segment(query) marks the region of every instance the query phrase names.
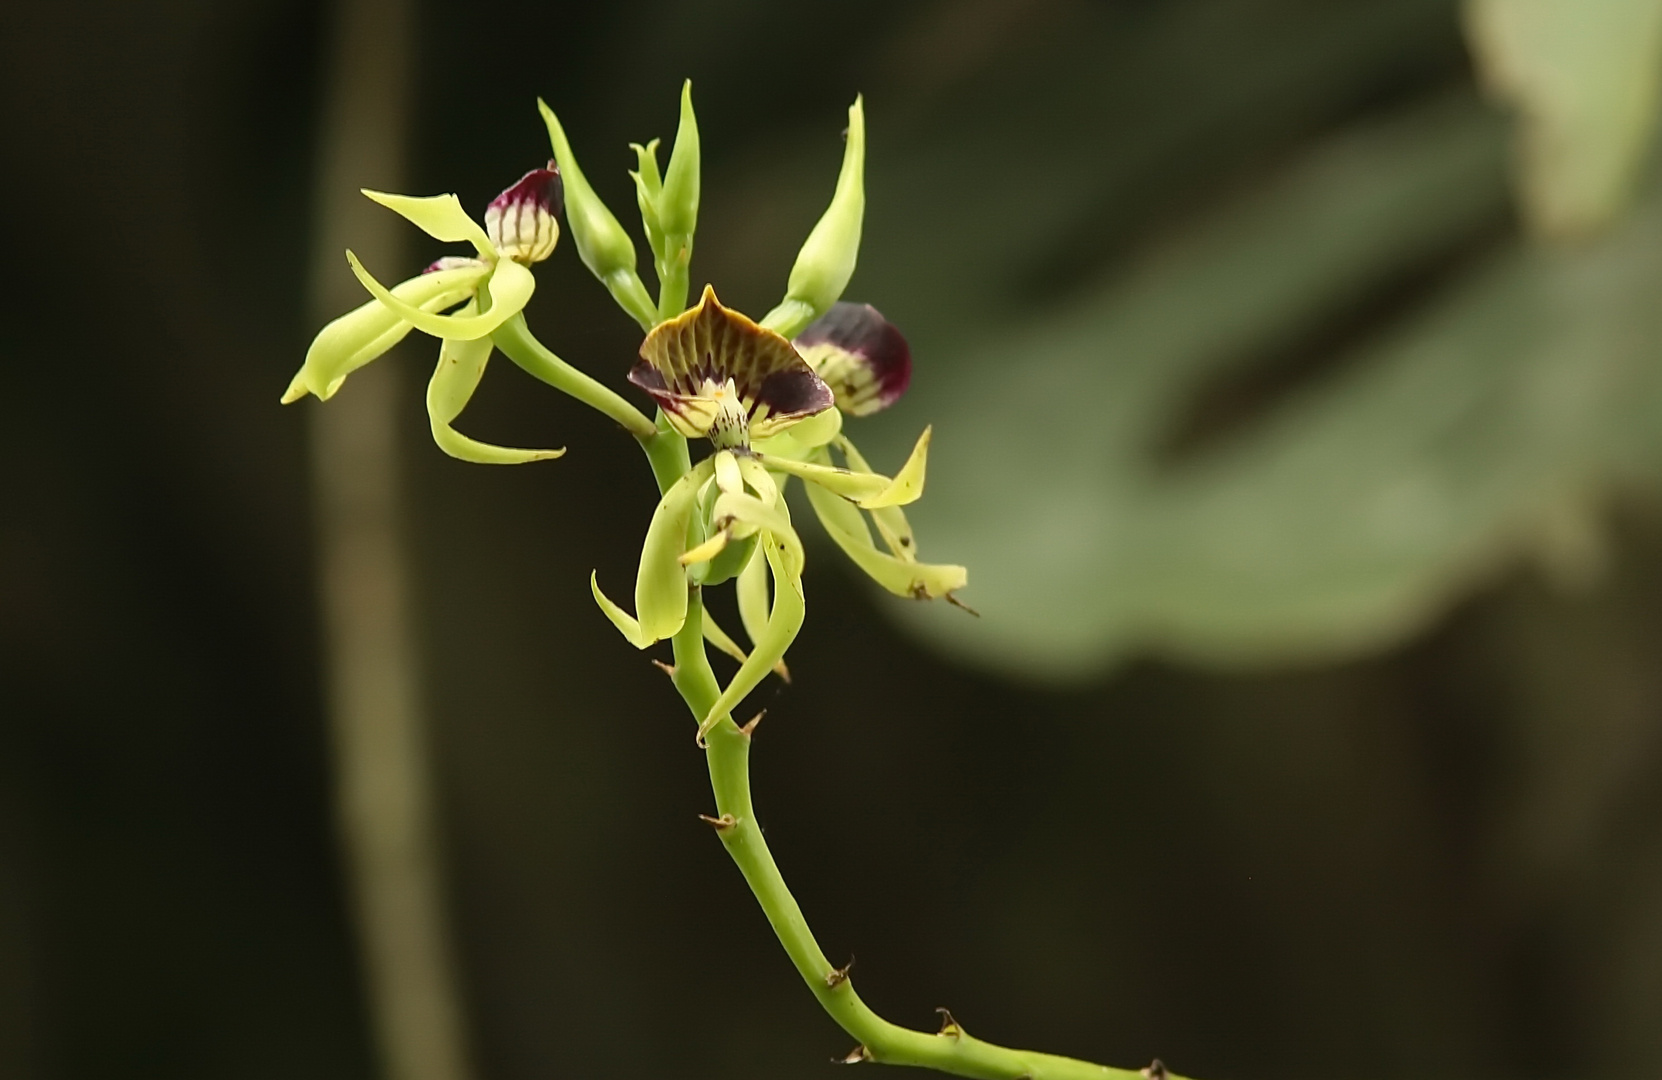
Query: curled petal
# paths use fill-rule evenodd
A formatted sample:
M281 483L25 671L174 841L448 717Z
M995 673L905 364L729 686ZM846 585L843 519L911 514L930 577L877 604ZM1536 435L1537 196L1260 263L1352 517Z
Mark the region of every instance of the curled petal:
M900 506L888 506L871 510L871 518L885 544L894 555L905 561L916 561L916 545L914 532ZM862 472L873 471L851 441L842 438L838 444L850 468Z
M832 393L782 336L762 328L742 314L723 307L708 285L699 303L681 315L660 324L649 333L640 350L642 361L629 373L629 380L655 397L679 432L690 437L709 435L728 414L721 397L730 382L749 433L731 444L747 446L749 437L764 438L835 404Z
M361 189L365 196L403 216L435 239L446 242L469 242L485 258L495 258L496 251L485 231L464 210L455 194L426 197L414 197Z
M801 628L805 613L799 556L793 556L785 538L765 531L762 536L762 548L774 582L774 601L765 625L755 639L753 650L701 722L698 731L699 741L728 714L779 665Z
M680 558L700 487L710 478L714 465L706 458L681 478L661 497L647 532L637 576L636 601L637 618L631 617L602 594L595 579L591 578L595 597L602 610L632 644L643 649L654 642L673 636L685 622L687 606L687 579Z
M311 342L305 361L281 400L287 404L311 393L325 401L335 393L348 374L388 351L410 331L410 324L381 301L374 299L327 324ZM419 312L433 312L447 308L473 295L481 279L489 272L489 266L472 262L468 266L427 273L400 283L389 293L406 306L414 305Z
M783 503L770 505L751 495L739 493L723 493L714 501L713 520L732 523L725 526L737 537L761 532L770 533L785 546L788 566L793 574L800 575L805 559L801 541L791 524L788 513Z
M452 457L480 464L514 464L556 458L564 454L564 450L532 450L503 447L480 442L457 432L451 425L464 409L480 382L493 347L489 337L472 341L445 340L442 344L437 365L428 386L426 401L433 436L438 446Z
M839 302L798 336L793 343L801 355L832 390L840 410L854 416L864 416L887 408L906 391L912 374L909 346L899 330L870 305Z
M907 460L886 489L874 497L859 501L862 508L869 509L905 505L917 500L923 493L927 463L927 455L932 436L932 427L926 427L920 436ZM841 449L852 446L845 437L839 437L837 441Z
M523 309L535 287L534 277L527 268L511 260L498 260L482 287L491 302L485 313L468 316L444 316L423 311L403 301L372 277L352 252L348 250L347 258L354 274L369 292L413 326L437 337L467 341L487 336Z
M752 558L737 577L735 590L741 622L747 636L752 643L760 640L766 628L769 610L769 568L765 558Z
M500 254L504 257L528 264L546 260L556 247L560 231L556 216L562 203L561 175L551 160L548 167L530 171L491 201L484 215L486 232Z
M807 485L806 490L814 510L826 532L853 562L882 587L899 596L921 599L933 599L947 596L967 585L967 570L962 566L927 564L889 554L876 548L860 511L850 503L816 485Z

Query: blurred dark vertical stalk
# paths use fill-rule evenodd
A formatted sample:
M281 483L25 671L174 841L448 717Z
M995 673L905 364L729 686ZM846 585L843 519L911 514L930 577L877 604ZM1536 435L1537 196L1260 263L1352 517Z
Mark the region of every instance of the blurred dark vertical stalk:
M464 1026L446 920L417 651L413 632L409 560L402 537L401 474L393 410L399 395L397 365L383 362L355 372L348 389L324 407L311 402L311 449L318 529L321 605L325 626L327 708L333 745L337 820L362 955L362 967L380 1055L387 1080L469 1080ZM404 190L414 28L412 0L340 0L334 7L318 158L314 255L309 289L310 315L317 325L363 302L366 297L346 269L342 253L350 245L372 266L392 266L400 260L404 222L360 196L359 187Z

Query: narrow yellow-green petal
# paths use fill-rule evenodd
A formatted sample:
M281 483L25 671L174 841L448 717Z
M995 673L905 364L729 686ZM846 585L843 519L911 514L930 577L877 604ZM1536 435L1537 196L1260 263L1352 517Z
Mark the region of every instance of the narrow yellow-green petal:
M729 450L723 449L713 455L716 485L722 492L743 492L743 482L738 463L733 453Z
M852 561L881 586L899 596L921 599L941 598L962 588L967 584L967 570L962 566L923 563L900 558L878 550L861 520L858 532L849 527L848 512L859 512L837 496L811 484L806 490L815 511L827 533Z
M711 474L713 466L707 458L677 481L662 497L651 521L643 547L636 585L636 609L642 635L649 640L658 640L670 637L679 630L686 617L688 584L685 571L680 561L699 488Z
M399 214L436 239L446 242L469 242L484 257L494 259L497 254L484 229L466 213L455 194L426 197L414 197L361 189L365 196Z
M857 501L875 498L887 492L892 485L889 478L877 474L861 473L827 464L820 464L762 455L760 461L769 469L795 476L831 491L844 498Z
M427 390L426 400L432 434L437 445L449 455L465 461L484 464L517 464L560 457L565 450L536 450L502 447L475 440L456 431L451 425L469 402L483 375L493 347L489 337L471 341L446 340L442 343L438 360Z
M771 533L764 533L762 540L763 548L774 583L774 603L766 624L748 657L701 722L698 733L700 741L719 720L733 711L782 659L803 625L805 606L799 564L793 567L788 545Z
M927 463L927 454L932 435L932 427L926 427L905 464L884 491L873 497L858 500L861 506L868 509L905 505L917 500L923 493Z
M426 312L402 300L384 287L364 268L353 252L347 251L347 258L354 274L372 295L418 329L437 337L460 340L474 340L488 335L524 308L535 287L535 280L530 270L511 260L499 260L484 285L490 296L491 306L485 313L468 316L446 316Z
M772 534L785 545L789 567L795 573L800 574L805 559L801 541L791 524L787 509L783 503L768 505L751 495L739 493L723 493L715 501L712 516L715 521L728 519L751 526L753 530L760 530ZM735 536L744 534L736 523L731 528Z
M281 400L289 404L309 392L326 401L334 394L348 374L388 351L409 332L411 326L401 315L375 298L330 322L313 339L303 364ZM397 284L390 292L394 297L427 313L447 308L471 296L489 268L482 264L424 274Z
M721 553L728 545L731 536L725 531L719 531L711 537L697 546L682 553L677 561L683 566L689 566L711 560Z
M903 510L898 505L874 508L871 512L872 521L885 543L893 554L905 561L916 562L916 544L914 532ZM851 469L862 472L873 472L870 466L851 441L844 437L837 444ZM826 452L821 450L822 459Z
M591 591L596 602L602 611L626 639L638 649L645 649L654 642L643 635L639 623L603 594L598 585L597 572L591 571Z
M769 594L768 587L769 569L765 559L752 558L738 576L735 589L741 622L748 638L753 644L761 638L766 626L769 607Z
M742 664L747 658L746 652L717 624L707 607L702 615L702 630L705 640L725 654L737 660Z

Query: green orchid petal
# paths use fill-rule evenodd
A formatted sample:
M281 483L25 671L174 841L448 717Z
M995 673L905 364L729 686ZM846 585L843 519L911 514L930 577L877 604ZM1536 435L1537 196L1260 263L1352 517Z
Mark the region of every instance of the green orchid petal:
M469 242L486 259L496 259L497 253L484 229L466 213L455 194L426 197L414 197L361 189L365 196L399 214L436 239L446 242Z
M905 505L915 501L922 495L924 487L928 448L932 437L932 427L925 427L908 459L885 490L875 497L861 500L859 505L868 509ZM846 439L842 439L842 445L846 447L848 443Z
M334 395L349 373L386 353L410 331L410 323L379 300L373 299L329 323L313 339L304 362L284 394L282 403L290 403L310 392L323 401ZM422 274L396 285L390 294L402 302L428 313L445 309L473 295L479 283L491 270L483 264L476 267L465 267Z
M825 488L843 498L858 502L878 497L892 487L889 478L876 474L856 472L835 466L760 455L760 461L766 468L794 476Z
M742 664L747 658L747 654L716 622L707 607L702 614L702 630L705 640L721 652L737 660Z
M871 512L872 522L891 552L903 561L916 562L916 545L914 532L903 510L898 506L874 508ZM862 472L874 471L852 443L846 437L838 441L838 447L842 452L850 468Z
M723 492L742 492L744 485L738 462L731 450L722 449L713 455L714 465L714 477L717 487Z
M652 640L666 639L677 632L685 621L687 606L687 576L680 562L699 489L712 473L714 467L707 459L696 466L673 485L660 501L647 531L636 583L636 610L642 633Z
M888 554L877 549L859 511L850 503L816 485L806 485L808 497L825 531L853 562L882 587L899 596L921 599L943 598L967 585L967 570L960 566L922 563Z
M688 244L695 232L700 199L701 171L701 151L699 134L691 97L691 83L689 79L684 81L681 98L678 130L656 203L659 222L665 236L673 242Z
M630 643L642 649L679 631L686 618L688 578L679 560L700 488L709 478L713 468L708 458L680 478L659 501L645 539L636 582L636 617L632 617L603 595L593 574L590 582L597 604Z
M643 650L653 644L653 640L642 633L639 622L604 595L598 585L597 572L591 570L591 591L596 602L602 611L626 639L638 649Z
M753 643L761 639L767 625L769 606L769 568L765 559L752 558L737 577L735 590L741 622L748 638Z
M461 460L484 464L515 464L558 458L564 454L565 450L534 450L502 447L478 441L457 432L451 425L465 408L480 382L493 348L489 337L471 341L445 340L441 347L438 361L427 390L426 401L434 441L446 453ZM470 303L463 314L471 314L475 304Z
M535 288L535 279L530 270L512 260L498 260L483 286L491 302L487 312L470 316L446 316L426 312L405 302L383 286L364 268L352 251L345 253L354 274L369 292L413 326L436 337L467 341L487 336L523 309Z
M783 658L801 628L805 613L805 603L800 574L800 562L794 563L788 544L779 536L764 532L762 545L775 586L774 603L765 625L756 638L753 650L701 722L697 735L699 742L725 716L731 713Z

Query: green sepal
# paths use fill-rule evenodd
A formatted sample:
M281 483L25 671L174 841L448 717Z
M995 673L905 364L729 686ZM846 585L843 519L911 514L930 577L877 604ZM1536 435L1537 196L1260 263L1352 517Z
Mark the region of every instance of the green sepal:
M917 500L923 491L931 429L926 428L904 466L894 479L873 472L842 468L823 462L811 462L759 455L761 462L769 469L795 476L852 501L862 508L871 510L908 504Z
M371 294L416 328L437 337L461 340L472 340L487 336L509 319L523 309L535 288L535 280L530 270L511 260L499 260L482 286L490 301L489 311L471 316L447 316L424 311L400 299L369 274L350 249L345 255L354 274Z
M401 215L434 238L444 242L470 242L483 258L495 260L497 253L484 229L466 213L455 194L426 197L415 197L381 192L369 189L360 189L365 196Z
M428 386L426 400L432 434L437 445L450 456L466 461L483 464L516 464L561 457L565 450L533 450L503 447L482 442L461 434L452 427L453 422L465 408L483 376L494 345L489 337L470 341L447 339L442 342L436 367ZM474 305L470 304L463 312L470 312Z
M636 249L633 241L588 183L574 156L563 128L552 110L539 98L538 107L547 128L562 179L567 227L584 265L605 285L622 308L646 329L657 321L657 312L636 270Z
M304 361L281 399L286 405L310 393L325 401L333 395L351 372L386 353L412 329L411 324L378 299L373 299L328 323L313 339ZM391 291L394 296L427 312L442 310L472 296L490 267L483 265L427 273L400 283Z
M810 502L828 535L858 567L885 589L899 596L921 599L933 599L947 596L967 585L967 571L963 566L923 563L889 554L876 548L860 511L847 501L816 485L805 485Z
M769 606L769 567L765 557L751 559L738 576L735 586L736 597L741 623L749 640L753 643L761 639L767 625Z
M605 596L598 585L597 571L591 571L591 592L598 606L629 643L642 650L653 644L653 639L644 636L638 621Z
M697 738L701 743L710 729L726 716L779 664L800 630L805 614L805 600L802 588L800 554L793 555L788 544L770 532L763 535L762 546L774 583L774 602L765 626L755 640L752 651L700 723Z
M762 325L792 339L826 311L840 298L856 267L865 204L863 178L866 143L863 98L858 96L850 109L844 156L831 203L806 240L791 271L784 300L762 320Z
M928 450L932 437L932 427L925 427L907 460L884 491L872 498L860 500L862 508L873 510L887 507L907 505L921 497L924 488ZM844 438L841 445L848 445Z

